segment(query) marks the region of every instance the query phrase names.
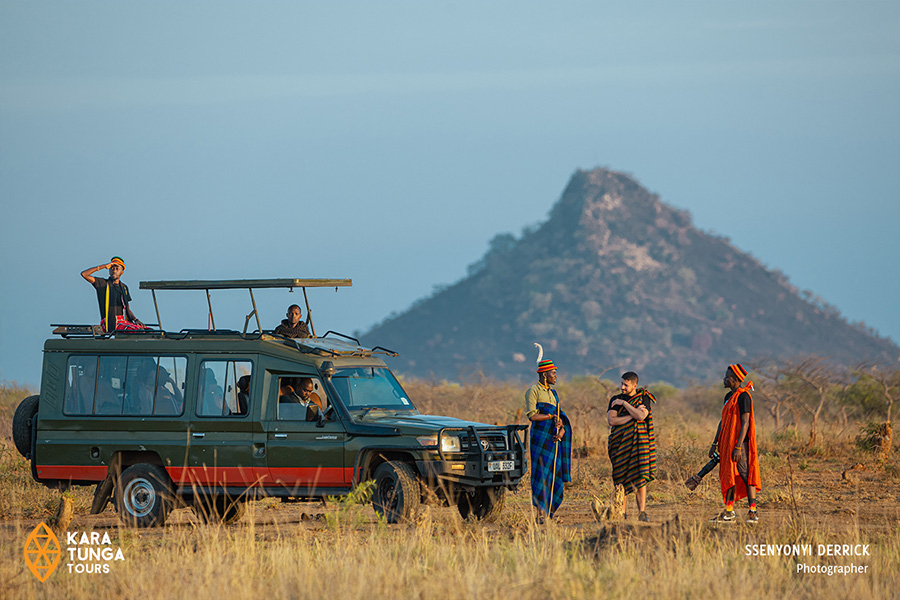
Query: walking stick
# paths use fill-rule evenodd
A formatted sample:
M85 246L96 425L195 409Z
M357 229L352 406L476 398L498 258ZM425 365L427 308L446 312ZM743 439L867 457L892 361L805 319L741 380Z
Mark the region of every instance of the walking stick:
M548 508L552 505L555 489L555 481L558 451L559 440L554 440L554 454L550 495L549 501L550 505ZM557 401L557 413L553 419L555 427L556 418L559 418L560 408L560 401L558 396L555 392L555 390L551 390ZM549 513L547 517L550 517Z

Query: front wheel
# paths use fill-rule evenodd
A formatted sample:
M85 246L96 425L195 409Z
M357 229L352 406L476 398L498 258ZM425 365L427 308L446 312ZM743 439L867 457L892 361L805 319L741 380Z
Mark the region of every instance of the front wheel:
M374 474L375 486L373 498L373 507L377 514L385 518L388 523L396 523L412 519L418 510L421 498L419 486L412 468L407 464L400 462L395 463L385 462L378 466Z
M459 496L457 506L459 512L463 519L467 518L471 515L477 519L487 522L492 522L496 520L502 511L505 501L504 488L490 488L484 487L476 489L473 495L463 492Z
M159 466L146 464L135 464L122 472L116 483L115 498L115 506L121 520L127 525L137 527L149 527L163 525L173 504L173 497L170 480L164 470Z

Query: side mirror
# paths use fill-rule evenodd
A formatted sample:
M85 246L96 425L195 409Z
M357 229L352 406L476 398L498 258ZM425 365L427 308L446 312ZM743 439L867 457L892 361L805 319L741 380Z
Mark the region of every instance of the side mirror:
M335 369L332 361L324 361L321 365L319 369L324 378L329 379L335 374Z
M324 427L326 421L329 420L330 415L333 411L333 406L328 406L324 411L320 411L318 415L317 427Z

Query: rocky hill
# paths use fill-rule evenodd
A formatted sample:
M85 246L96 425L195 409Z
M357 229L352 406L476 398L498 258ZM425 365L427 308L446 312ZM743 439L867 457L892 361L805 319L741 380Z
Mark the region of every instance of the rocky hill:
M688 212L668 206L626 174L597 169L576 172L545 223L517 238L509 233L495 236L486 255L469 269L469 276L378 325L363 336L363 341L399 350L401 356L390 363L398 373L455 380L479 370L490 376L506 379L533 378L535 353L532 342L540 342L564 375L593 374L608 367L636 370L644 381L664 380L675 383L719 377L729 362L814 353L853 364L864 359L895 360L900 352L896 344L859 324L850 325L837 310L807 292L801 294L780 272L769 269L725 239L695 229Z

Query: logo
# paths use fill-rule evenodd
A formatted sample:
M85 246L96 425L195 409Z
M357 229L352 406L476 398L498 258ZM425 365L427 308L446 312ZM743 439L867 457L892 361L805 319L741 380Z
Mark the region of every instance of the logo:
M31 533L27 538L24 551L25 561L30 570L40 582L44 582L55 570L59 563L61 552L58 538L45 523L41 522Z
M487 439L481 439L480 442L481 445L484 450L488 450L490 449L490 445Z

